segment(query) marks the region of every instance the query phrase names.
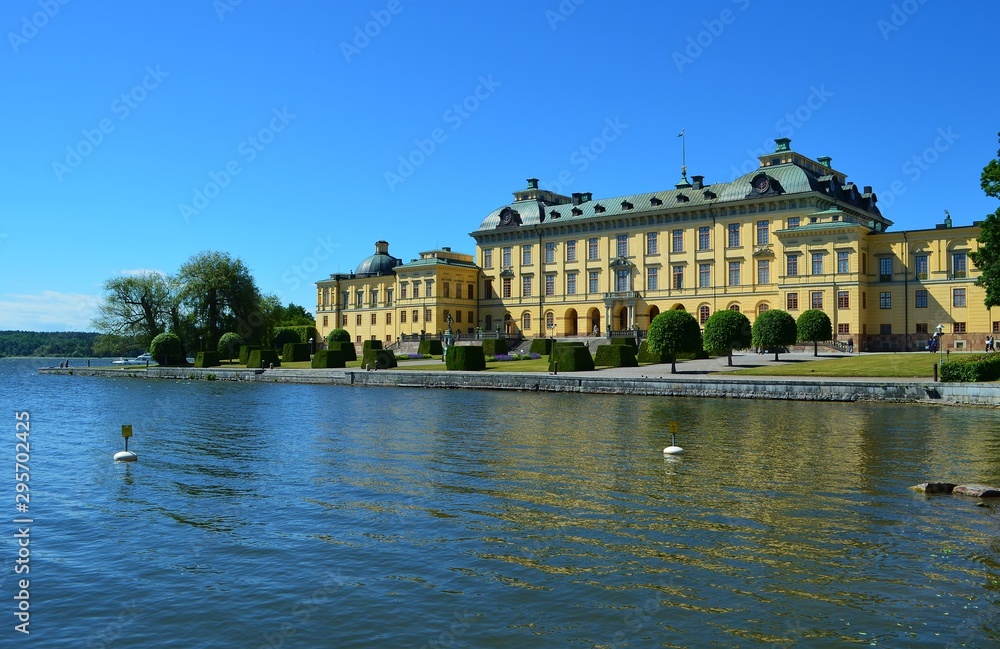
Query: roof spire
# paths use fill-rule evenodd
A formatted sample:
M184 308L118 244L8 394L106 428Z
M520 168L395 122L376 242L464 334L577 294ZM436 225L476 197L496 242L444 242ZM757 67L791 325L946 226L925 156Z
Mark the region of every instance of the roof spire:
M692 187L686 176L686 140L685 129L683 128L677 137L682 138L682 165L681 169L682 175L681 180L674 186L679 189Z

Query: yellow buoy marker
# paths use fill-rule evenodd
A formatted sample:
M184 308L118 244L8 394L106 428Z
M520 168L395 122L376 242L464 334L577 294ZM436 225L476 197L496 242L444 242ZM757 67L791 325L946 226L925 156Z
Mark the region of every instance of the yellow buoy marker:
M117 452L114 456L114 461L132 462L137 460L137 456L135 453L128 450L128 441L132 434L132 425L122 425L122 436L124 439L125 447L124 451Z
M684 449L676 445L676 438L675 438L678 427L677 422L670 422L671 440L671 445L663 449L663 453L666 455L680 455L684 453Z

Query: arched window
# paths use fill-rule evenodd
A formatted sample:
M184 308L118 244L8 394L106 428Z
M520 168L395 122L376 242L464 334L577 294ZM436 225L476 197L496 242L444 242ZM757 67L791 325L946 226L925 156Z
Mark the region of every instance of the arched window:
M485 316L484 325L485 330L492 330L493 327L492 316L488 314L488 315Z
M700 324L704 325L707 320L708 320L710 315L710 310L708 305L702 305L699 309L699 316Z
M530 312L524 312L522 316L522 330L531 330L531 316Z
M546 327L549 328L553 327L555 322L554 314L552 311L548 311L545 316Z
M769 310L769 305L765 303L758 305L758 315L759 315Z
M729 310L737 312L740 312L740 306L737 304L732 304L729 308Z

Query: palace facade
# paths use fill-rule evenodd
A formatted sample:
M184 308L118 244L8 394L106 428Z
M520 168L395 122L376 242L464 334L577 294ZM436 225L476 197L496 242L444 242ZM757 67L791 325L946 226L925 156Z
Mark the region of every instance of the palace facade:
M626 330L643 332L655 316L666 309L687 309L703 324L717 309L740 310L751 319L771 308L785 309L795 317L813 307L829 314L837 341L853 338L859 350L921 350L941 324L945 349L982 349L986 335L1000 333L1000 317L984 307L984 290L974 284L977 274L968 255L978 248L979 224L954 227L949 216L934 229L891 232L892 222L881 214L873 188L849 182L828 157L808 158L792 150L788 138L779 138L774 153L762 156L757 170L726 183L707 183L702 176L683 174L672 190L597 199L585 192L565 196L540 188L534 178L512 200L489 214L471 234L476 243L475 258L445 249L426 252L407 264L389 255L385 241L352 273L317 281L317 327L323 336L337 325L350 330L357 342L371 338L392 342L404 334L442 332L450 315L455 331L501 330L530 337L594 335Z

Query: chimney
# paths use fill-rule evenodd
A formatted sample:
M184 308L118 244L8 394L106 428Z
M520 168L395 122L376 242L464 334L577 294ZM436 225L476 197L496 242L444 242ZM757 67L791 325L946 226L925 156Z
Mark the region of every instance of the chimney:
M538 184L539 180L536 178L528 178L527 181L528 185L527 189L538 189Z
M823 166L827 168L831 168L831 163L832 159L828 156L823 156L817 158L818 163Z
M389 243L383 240L375 242L375 254L388 254L388 249Z
M871 194L872 192L872 186L864 186L864 194Z
M581 195L581 203L591 201L592 199L592 192L582 192Z
M704 176L700 175L694 175L691 177L693 185L692 185L694 189L702 189L704 186Z
M452 252L451 247L447 246L446 247L442 247L442 251L447 252Z
M574 205L579 205L582 201L582 194L578 192L574 192L571 196L573 206Z

